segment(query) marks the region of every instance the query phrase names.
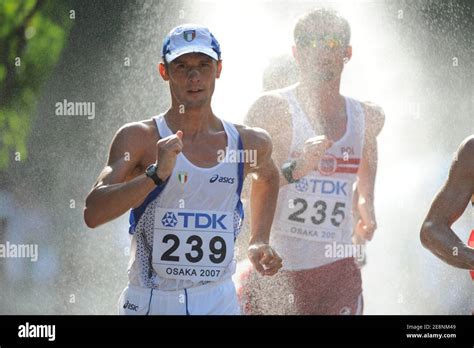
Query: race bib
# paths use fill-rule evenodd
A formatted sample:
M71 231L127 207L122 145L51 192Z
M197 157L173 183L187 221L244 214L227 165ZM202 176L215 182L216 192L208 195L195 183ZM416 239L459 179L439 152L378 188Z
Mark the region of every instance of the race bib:
M175 209L157 208L155 215L155 225L153 247L153 268L160 277L196 281L217 281L233 258L234 248L233 213L225 212Z
M323 179L316 177L303 177L299 182L289 186L279 214L279 233L302 239L321 242L338 242L342 240L343 231L347 228L351 206L352 188L349 181L338 179Z

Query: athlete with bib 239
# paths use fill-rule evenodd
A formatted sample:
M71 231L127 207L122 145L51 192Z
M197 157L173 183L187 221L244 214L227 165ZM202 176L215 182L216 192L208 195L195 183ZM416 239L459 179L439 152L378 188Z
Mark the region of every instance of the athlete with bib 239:
M271 158L272 144L268 134L260 129L236 125L216 117L210 107L216 79L220 76L222 65L219 43L207 28L191 24L175 27L164 40L159 73L169 84L172 105L169 110L148 120L127 124L118 131L112 143L107 164L87 198L84 218L88 227L95 227L119 217L130 209L131 258L129 269L129 283L119 299L119 314L199 314L240 314L235 288L231 277L235 270L234 243L239 233L243 217L243 210L240 196L244 178L252 173L251 213L252 217L248 255L256 270L263 275L274 275L282 265L282 260L268 244L270 229L275 209L278 190L278 170ZM256 165L238 161L243 150L256 152Z
M247 281L243 280L242 300L247 314L361 314L363 309L361 273L355 261L363 252L352 243L353 227L363 239L371 240L376 228L376 221L374 209L374 187L377 164L377 136L383 127L384 119L383 110L371 103L363 103L340 94L341 76L344 66L351 59L350 30L348 22L335 11L327 9L317 9L300 18L295 27L293 53L299 72L299 82L286 88L268 92L259 97L248 112L246 123L266 129L272 137L275 163L281 168L279 197L272 228L271 240L284 259L284 268L269 282L251 271ZM352 215L355 204L360 216L354 224ZM354 183L359 194L357 202L353 202Z

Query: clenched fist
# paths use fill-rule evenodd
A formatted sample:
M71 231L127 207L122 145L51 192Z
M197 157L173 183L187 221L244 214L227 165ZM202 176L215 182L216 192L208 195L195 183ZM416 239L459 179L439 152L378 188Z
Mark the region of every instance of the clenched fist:
M174 134L169 136L161 139L156 143L157 151L157 160L156 162L158 167L157 176L162 180L166 180L171 174L174 168L176 162L176 158L178 154L182 152L183 148L183 133L180 129Z
M327 149L328 149L332 146L333 142L323 135L317 135L319 136L312 137L306 140L303 146L303 153L301 161L297 165L295 170L293 176L296 179L303 177L313 170L318 164L320 160L324 155Z
M249 259L257 271L262 275L272 275L276 274L278 270L282 267L282 259L270 245L266 243L254 243L249 246L248 251L248 255Z

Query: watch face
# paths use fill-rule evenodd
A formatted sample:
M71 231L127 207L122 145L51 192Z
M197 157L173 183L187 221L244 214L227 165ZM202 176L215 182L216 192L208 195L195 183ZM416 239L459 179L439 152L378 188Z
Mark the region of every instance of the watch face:
M147 167L146 172L147 175L150 176L155 174L156 172L156 166L153 164L151 164L151 165Z

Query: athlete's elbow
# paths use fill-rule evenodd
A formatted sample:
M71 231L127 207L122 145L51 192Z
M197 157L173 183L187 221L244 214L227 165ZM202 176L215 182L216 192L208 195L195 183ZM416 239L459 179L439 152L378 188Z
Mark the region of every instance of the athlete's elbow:
M429 220L425 220L421 228L420 233L420 238L421 244L426 248L430 250L433 243L433 239L435 232L434 224L433 222Z
M100 224L99 220L98 220L97 216L91 209L86 206L84 209L83 217L84 219L85 224L90 228L93 229L99 226Z
M88 227L92 229L95 228L100 225L98 213L98 210L94 208L96 205L94 201L94 190L92 190L87 196L85 201L85 205L83 213L83 218L86 225Z

